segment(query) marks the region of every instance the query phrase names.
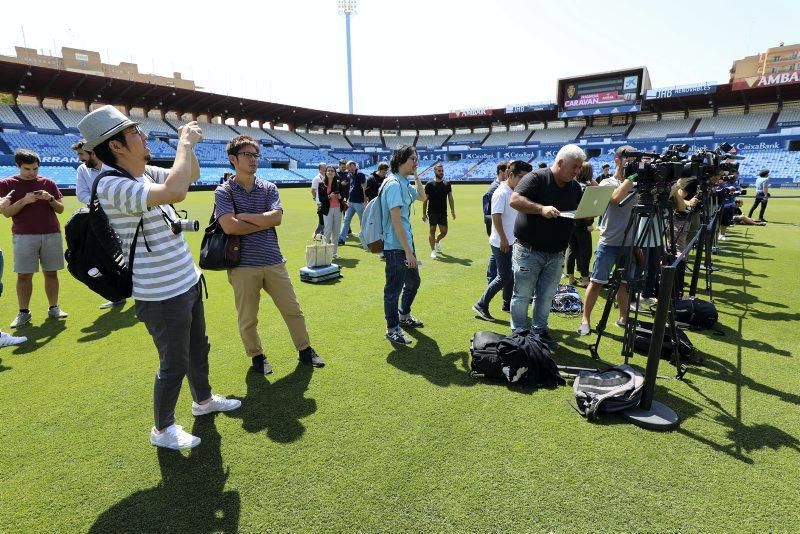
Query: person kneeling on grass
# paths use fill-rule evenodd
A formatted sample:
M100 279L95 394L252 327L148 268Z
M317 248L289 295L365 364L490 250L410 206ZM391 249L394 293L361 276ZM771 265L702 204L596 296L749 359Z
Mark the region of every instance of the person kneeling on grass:
M419 177L416 172L418 157L414 147L409 145L399 145L393 152L390 165L392 174L386 178L383 185L381 207L382 213L385 266L384 308L387 325L385 337L392 342L405 345L411 342L402 330L401 325L414 328L423 327L423 322L411 315L411 307L420 285L420 278L410 219L410 206L416 200L424 201L427 197ZM409 183L408 175L413 175L415 183Z
M226 234L241 235L241 258L238 266L228 270L228 280L233 287L240 334L247 354L252 359L252 368L256 373L270 374L273 370L264 353L257 329L260 298L262 289L271 297L289 329L300 362L315 367L323 367L325 363L311 347L304 317L285 266L286 261L278 245L276 227L281 224L283 211L277 187L273 183L258 179L255 174L258 167L259 143L251 137L242 135L231 138L226 148L230 164L235 170L235 177L215 189L215 215Z
M743 202L737 199L735 202L733 221L736 224L743 225L747 225L766 226L767 222L762 220L757 221L752 219L748 216L743 215L742 208Z
M174 164L170 170L145 165L151 159L145 135L136 124L110 104L87 114L77 126L85 140L85 150L93 150L103 164L103 171L117 171L118 175L107 176L98 182L97 197L111 225L121 239L126 264L136 229L142 225L136 244L132 275L136 315L145 325L158 351L160 363L155 379L153 400L155 423L149 435L152 445L173 449L182 449L196 447L202 441L175 423L175 409L184 375L188 380L192 398L192 414L196 416L237 409L242 401L213 394L208 380L210 344L207 337L201 290L201 273L195 265L183 233L172 233L170 222L179 219L171 205L185 199L190 184L199 178L199 165L193 148L202 138L202 131L194 120L180 128Z

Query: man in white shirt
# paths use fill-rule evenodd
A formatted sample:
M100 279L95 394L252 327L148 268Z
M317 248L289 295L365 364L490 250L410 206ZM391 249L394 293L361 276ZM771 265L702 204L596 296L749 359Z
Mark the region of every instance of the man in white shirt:
M76 172L76 196L79 201L84 204L90 204L92 188L95 178L101 173L102 162L96 157L92 151L87 151L84 147L86 140L81 138L79 141L71 145L71 149L76 152L78 158L82 163L78 168ZM114 307L121 307L125 305L127 299L122 299L115 302L109 301L105 302L98 307L101 309L106 309Z
M492 322L494 318L489 311L489 303L498 292L503 291L503 311L509 311L514 281L512 267L512 247L514 240L514 227L518 212L510 206L510 199L514 189L522 177L533 170L531 165L526 162L517 160L509 163L507 169L507 179L501 183L491 197L491 210L492 226L489 241L497 269L497 273L494 279L489 283L480 299L472 308L479 318Z
M318 223L312 235L312 240L315 240L323 234L324 226L323 216L320 210L321 204L320 200L318 198L318 191L320 183L325 179L325 175L326 163L320 162L318 166L318 174L312 179L311 186L311 194L312 198L315 202L317 207Z
M180 128L174 165L169 170L145 165L151 159L145 135L136 124L114 107L106 105L90 113L77 126L86 140L84 149L93 151L104 164L102 171L118 171L101 179L97 189L98 200L112 227L120 237L126 263L134 237L139 233L132 267L133 295L136 303L136 315L146 326L158 351L160 363L155 379L153 400L155 424L150 433L150 444L171 449L193 448L201 441L175 423L174 413L183 378L187 377L193 401L192 414L196 416L239 408L242 402L213 394L208 379L208 356L210 348L206 331L200 275L182 233L172 231L170 222L178 219L171 205L185 200L190 184L199 178L199 166L193 147L203 138L198 122L191 122Z

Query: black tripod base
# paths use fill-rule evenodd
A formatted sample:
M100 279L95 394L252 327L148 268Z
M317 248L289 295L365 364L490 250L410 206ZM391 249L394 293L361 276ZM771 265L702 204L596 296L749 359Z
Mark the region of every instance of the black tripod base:
M677 413L665 405L655 400L652 400L650 410L644 410L638 407L626 410L621 414L634 424L645 429L663 431L672 430L678 427L679 423Z

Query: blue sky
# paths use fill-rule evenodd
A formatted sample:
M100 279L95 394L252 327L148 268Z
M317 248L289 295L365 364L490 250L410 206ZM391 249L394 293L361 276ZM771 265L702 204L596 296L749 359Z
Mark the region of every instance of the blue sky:
M409 115L555 99L558 78L638 66L648 67L654 88L713 80L726 84L732 61L779 44L799 42L800 2L762 0L758 2L710 1L635 2L533 1L496 0L491 2L419 0L404 1L360 0L358 12L352 19L354 97L356 113ZM50 0L40 0L36 12L52 14L39 20L31 17L31 10L6 11L0 22L0 53L8 54L25 39L28 46L47 52L70 46L100 51L105 62L134 61L144 71L168 75L175 70L213 92L334 111L347 111L347 93L344 19L337 14L336 0L297 0L290 2L125 2L83 2L80 9Z

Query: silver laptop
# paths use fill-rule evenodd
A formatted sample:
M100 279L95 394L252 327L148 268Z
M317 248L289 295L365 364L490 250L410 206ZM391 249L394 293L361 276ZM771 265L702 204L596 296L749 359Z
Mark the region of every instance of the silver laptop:
M615 188L614 186L589 186L584 190L582 198L577 209L573 211L562 211L559 216L564 218L577 219L589 218L599 216L603 214L609 202Z

